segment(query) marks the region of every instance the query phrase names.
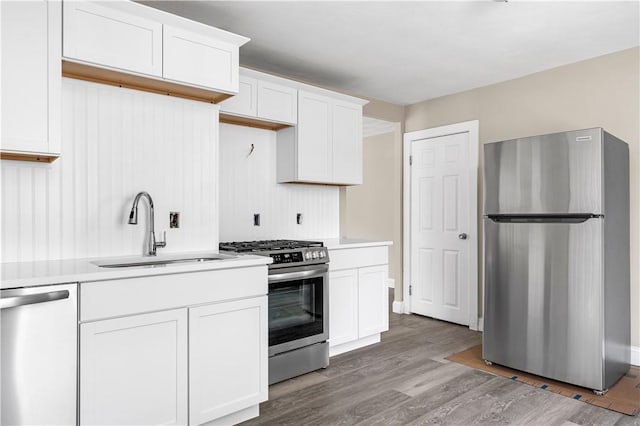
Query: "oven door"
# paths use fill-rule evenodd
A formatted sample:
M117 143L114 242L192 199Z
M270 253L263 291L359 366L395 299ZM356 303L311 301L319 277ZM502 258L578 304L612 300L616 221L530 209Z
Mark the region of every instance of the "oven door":
M269 271L268 311L269 323L269 356L299 348L327 340L329 336L328 329L328 287L327 272L329 267L325 264L308 266L274 269Z

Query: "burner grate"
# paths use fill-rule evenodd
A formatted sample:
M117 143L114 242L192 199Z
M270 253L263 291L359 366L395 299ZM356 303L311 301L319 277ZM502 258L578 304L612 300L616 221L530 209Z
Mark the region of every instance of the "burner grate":
M253 241L231 242L222 242L218 245L220 250L230 251L234 251L239 253L258 252L288 250L311 247L322 247L324 243L315 241L291 240L265 240Z

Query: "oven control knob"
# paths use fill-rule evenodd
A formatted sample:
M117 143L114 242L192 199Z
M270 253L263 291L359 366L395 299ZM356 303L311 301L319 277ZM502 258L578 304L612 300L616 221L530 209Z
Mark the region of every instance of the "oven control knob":
M324 251L320 251L319 254L319 258L324 258L325 256L325 255Z
M305 254L305 258L308 260L312 259L311 258L311 252L307 251Z
M317 251L313 251L312 254L312 258L314 259L318 258L318 253Z

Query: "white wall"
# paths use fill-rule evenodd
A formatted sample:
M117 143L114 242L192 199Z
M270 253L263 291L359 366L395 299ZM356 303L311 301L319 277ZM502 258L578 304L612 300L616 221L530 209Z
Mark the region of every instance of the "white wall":
M217 193L218 171L217 146L217 107L209 104L63 78L63 123L62 156L51 164L2 160L2 219L2 262L143 254L147 221L146 203L140 202L138 226L127 225L128 214L135 194L142 190L148 191L154 199L157 234L167 229L167 248L158 252L168 252L216 248L218 243ZM168 211L181 211L181 225L179 229L168 230Z
M272 131L225 124L220 124L220 241L233 241L282 238L304 239L333 238L339 237L339 188L334 186L318 185L276 184L276 132ZM253 213L261 213L261 226L257 227L253 225ZM303 213L303 225L296 225L296 213ZM254 151L249 155L253 143Z

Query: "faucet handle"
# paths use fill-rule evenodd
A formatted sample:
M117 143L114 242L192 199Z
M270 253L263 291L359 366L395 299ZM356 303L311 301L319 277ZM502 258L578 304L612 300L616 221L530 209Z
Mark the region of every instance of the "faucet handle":
M163 236L162 241L157 241L155 244L156 247L160 247L161 248L166 247L166 231L163 231Z

